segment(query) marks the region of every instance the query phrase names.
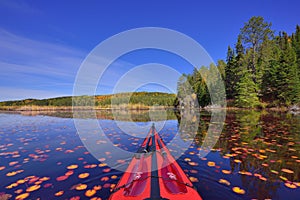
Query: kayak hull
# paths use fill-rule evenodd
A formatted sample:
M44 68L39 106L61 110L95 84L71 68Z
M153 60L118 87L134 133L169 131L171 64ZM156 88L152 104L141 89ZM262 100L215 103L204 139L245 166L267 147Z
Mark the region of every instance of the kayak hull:
M185 199L187 198L195 200L200 200L202 199L198 192L193 187L191 182L182 169L173 157L157 132L153 126L141 146L139 152L141 152L143 148L152 149L150 152L144 150L145 153L140 153L136 156L133 157L126 171L119 181L109 199L112 200L146 200L151 199L170 200ZM153 148L149 148L150 145ZM159 170L152 170L157 169Z

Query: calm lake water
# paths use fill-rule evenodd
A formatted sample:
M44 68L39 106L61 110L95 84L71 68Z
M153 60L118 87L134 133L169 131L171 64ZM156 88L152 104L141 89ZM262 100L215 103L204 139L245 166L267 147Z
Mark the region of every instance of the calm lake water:
M206 135L211 116L210 112L200 112L200 125L197 132L180 132L180 138L184 141L190 140L191 144L183 155L179 157L178 162L191 180L203 199L298 199L300 195L300 116L276 112L230 111L226 114L226 119L222 133L216 144L210 153L202 158L198 156L202 142ZM111 190L117 183L123 173L106 165L113 155L107 150L100 159L96 159L85 147L77 133L71 113L63 112L39 113L24 112L26 113L0 113L0 197L9 196L14 199L21 194L28 199L88 199L94 197L108 198ZM97 119L107 137L112 141L114 145L127 151L135 152L139 146L147 132L134 131L129 135L125 133L118 126L118 122L125 126L133 123L141 127L151 126L151 117L148 112L134 113L119 112L116 121L110 112L100 112ZM160 132L165 143L169 143L178 131L182 120L172 112L168 112L163 116L168 118ZM160 113L154 115L155 123L160 124ZM130 160L130 156L119 163L125 166ZM170 145L170 150L176 154L176 146ZM103 141L98 140L97 144L101 147ZM127 122L128 115L134 122ZM241 191L233 191L237 186ZM193 115L189 121L193 122ZM90 119L78 119L85 121Z

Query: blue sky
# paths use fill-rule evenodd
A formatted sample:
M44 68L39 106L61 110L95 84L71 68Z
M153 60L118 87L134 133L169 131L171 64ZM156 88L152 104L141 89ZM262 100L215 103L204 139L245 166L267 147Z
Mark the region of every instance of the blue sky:
M216 63L218 59L224 59L228 45L234 45L240 29L251 16L263 16L266 21L272 22L272 28L277 31L283 30L289 33L294 32L296 24L300 24L299 1L257 0L242 0L178 1L174 0L170 1L116 1L112 0L94 1L20 1L0 0L0 101L7 100L30 98L46 98L58 96L67 96L72 95L74 81L80 65L89 52L102 41L115 34L129 29L143 27L162 27L177 30L189 36L201 44L211 56ZM187 62L169 53L152 50L135 52L122 56L107 72L97 91L98 94L106 94L111 92L114 85L121 76L134 66L152 62L162 63L173 67L182 73L189 72L192 68ZM154 85L141 89L143 90L165 90ZM166 74L157 74L161 79L165 78Z

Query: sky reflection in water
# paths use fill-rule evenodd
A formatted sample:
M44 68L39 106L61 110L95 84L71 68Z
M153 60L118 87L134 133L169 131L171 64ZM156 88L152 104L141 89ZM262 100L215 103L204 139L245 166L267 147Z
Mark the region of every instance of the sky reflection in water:
M205 199L249 199L253 198L260 199L296 199L300 194L300 117L282 113L263 113L252 111L231 111L227 113L225 128L214 148L205 158L199 158L197 154L201 148L201 143L206 133L211 115L207 112L201 112L199 129L195 140L185 154L177 160L180 165L188 175L200 194ZM108 198L111 190L122 176L122 172L109 168L106 164L106 160L111 158L109 151L105 152L104 157L97 160L86 150L76 132L71 114L64 112L56 113L44 113L0 114L0 196L11 195L15 198L19 195L28 196L28 199L64 199L94 197ZM117 127L110 112L102 112L98 114L99 121L105 133L115 145L125 150L135 152L143 140L140 135L145 133L134 133L130 135L125 134ZM164 128L159 132L166 143L170 142L178 130L179 119L174 113L170 112ZM129 115L139 125L143 126L150 123L148 113L135 112ZM181 139L191 139L196 133L182 133ZM119 120L125 120L129 113L119 113ZM119 161L121 165L126 165L131 158ZM169 147L171 151L176 151L176 147L170 143Z

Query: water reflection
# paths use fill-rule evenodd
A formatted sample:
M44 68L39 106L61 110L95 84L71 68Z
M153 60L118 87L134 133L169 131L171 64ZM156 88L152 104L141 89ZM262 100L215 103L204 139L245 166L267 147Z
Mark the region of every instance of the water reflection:
M181 110L181 112L177 112L176 114L178 122L179 131L178 131L182 140L190 140L195 138L198 133L199 124L200 120L200 112L195 109L188 109L184 110Z
M238 173L243 187L247 188L251 197L260 199L267 198L277 198L277 190L285 183L287 187L290 184L295 185L299 184L300 176L299 158L300 154L299 143L300 123L299 118L292 117L288 114L282 113L273 113L250 111L235 111L227 114L226 125L218 144L221 153L224 158L229 160L231 171Z
M228 111L222 133L210 153L204 158L200 158L199 154L206 139L211 142L217 135L207 136L209 127L217 127L221 124L212 125L217 120L212 120L212 111L203 111L199 114L192 111L179 113L169 110L165 116L162 112L136 111L119 111L115 117L111 111L103 111L97 112L97 117L105 133L115 145L126 150L135 152L143 138L137 137L143 133L136 132L128 136L118 129L114 120L119 120L126 124L129 120L144 124L152 120L163 120L167 117L167 123L160 133L165 142L170 144L170 148L174 153L178 150L178 146L173 146L170 142L178 131L181 141L192 141L191 145L184 154L177 161L188 175L199 192L206 199L298 199L300 191L300 117L278 112L236 111ZM27 184L32 180L27 177L35 176L40 178L49 177L50 179L42 183L40 189L30 194L30 198L35 199L45 195L55 199L55 194L61 190L65 192L58 198L69 199L77 195L82 199L87 198L85 194L86 190L77 191L76 187L81 183L88 185L87 190L99 185L103 188L98 190L95 195L105 199L109 197L111 187L118 182L123 173L112 169L106 165L111 155L109 151L105 152L105 157L98 160L92 157L82 145L74 127L71 112L22 112L22 115L14 115L0 114L0 199L2 191L15 197L22 188L24 193L28 187L24 184L19 184L11 188L7 187L19 180L24 180L28 178ZM238 194L233 191L234 186L244 190L246 194ZM25 170L13 176L6 176L11 172L16 172L20 170ZM88 178L79 178L82 173L90 173ZM130 162L130 157L125 160L120 160L120 164ZM82 111L82 118L89 118L88 114ZM103 145L103 141L97 141L97 145ZM69 170L70 166L79 168ZM52 170L43 170L50 166ZM47 115L56 117L43 117ZM34 180L31 185L35 184Z
M220 163L220 165L215 171L215 176L221 179L226 178L225 182L237 185L247 191L245 198L269 199L281 199L283 198L292 199L297 197L294 195L300 195L299 189L300 185L300 117L285 113L275 112L264 112L244 110L240 111L231 111L227 113L224 129L217 143L211 153L205 158L209 166L219 166L215 163ZM185 117L181 115L178 119L179 123L182 123L182 118L186 117L189 120L186 120L184 126L193 126L193 118L200 117L199 126L197 132L183 133L182 138L191 137L195 136L195 143L196 147L192 148L193 152L201 152L204 140L207 136L207 131L211 123L212 112L207 111L203 111L200 116L192 115L188 112ZM207 173L203 168L198 168L198 173L202 172ZM196 180L203 180L203 176L199 175ZM190 176L196 176L192 172ZM213 196L207 195L208 199ZM215 158L218 153L220 157Z
M81 118L85 119L92 118L103 119L123 121L144 122L153 121L172 120L177 119L176 111L172 109L160 110L161 109L155 110L113 110L108 109L104 110L98 110L95 112L92 110L82 110L75 113L75 118ZM53 111L49 110L47 111L0 111L0 113L15 114L20 114L26 116L39 116L37 115L50 116L64 118L74 118L74 113L70 111Z

